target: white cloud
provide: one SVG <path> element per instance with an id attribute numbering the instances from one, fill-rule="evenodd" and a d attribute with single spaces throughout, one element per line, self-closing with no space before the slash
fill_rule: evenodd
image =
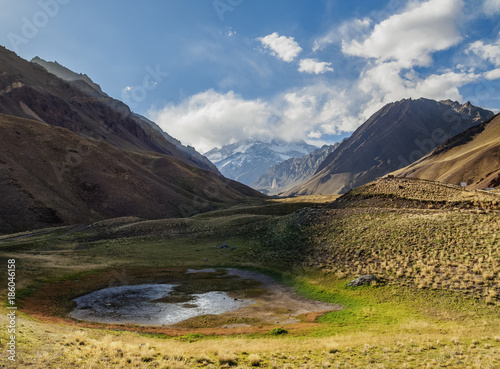
<path id="1" fill-rule="evenodd" d="M 451 99 L 463 101 L 460 91 L 460 87 L 483 78 L 495 79 L 500 75 L 500 69 L 482 73 L 462 64 L 450 69 L 418 71 L 415 67 L 429 65 L 432 61 L 433 53 L 447 49 L 457 44 L 461 39 L 457 26 L 462 14 L 463 0 L 429 0 L 425 1 L 412 1 L 400 14 L 392 15 L 378 23 L 366 19 L 343 23 L 340 34 L 331 33 L 316 40 L 314 47 L 318 50 L 332 42 L 343 43 L 343 52 L 363 58 L 366 65 L 356 80 L 344 81 L 337 79 L 335 85 L 326 79 L 315 84 L 291 89 L 266 101 L 258 99 L 248 100 L 232 92 L 220 93 L 210 90 L 190 97 L 176 105 L 172 104 L 158 110 L 151 110 L 149 114 L 166 132 L 203 152 L 215 147 L 250 138 L 280 138 L 288 141 L 302 139 L 317 143 L 331 135 L 354 131 L 368 118 L 385 104 L 407 98 Z M 264 47 L 279 59 L 289 62 L 293 61 L 302 50 L 294 39 L 274 33 L 258 39 Z M 469 52 L 491 61 L 497 61 L 498 43 L 477 42 L 471 45 Z M 332 71 L 331 63 L 306 58 L 299 61 L 299 71 L 318 74 Z"/>
<path id="2" fill-rule="evenodd" d="M 486 44 L 482 41 L 477 41 L 473 43 L 467 48 L 466 53 L 472 53 L 477 55 L 481 58 L 488 61 L 497 66 L 500 66 L 500 33 L 499 38 L 494 42 L 490 44 Z"/>
<path id="3" fill-rule="evenodd" d="M 232 27 L 229 27 L 226 33 L 226 36 L 229 37 L 237 36 L 238 34 L 237 32 L 232 29 Z"/>
<path id="4" fill-rule="evenodd" d="M 337 27 L 338 26 L 333 27 L 324 35 L 318 38 L 314 41 L 313 52 L 323 49 L 330 44 L 341 43 L 343 39 L 351 40 L 358 39 L 360 36 L 365 35 L 369 32 L 372 22 L 368 17 L 363 19 L 356 19 L 344 22 L 341 26 Z"/>
<path id="5" fill-rule="evenodd" d="M 302 49 L 293 37 L 279 36 L 278 32 L 276 32 L 261 38 L 256 39 L 261 42 L 264 48 L 268 49 L 272 55 L 286 62 L 291 62 L 298 56 Z"/>
<path id="6" fill-rule="evenodd" d="M 500 68 L 499 68 L 492 70 L 485 73 L 484 76 L 486 79 L 491 80 L 500 79 Z"/>
<path id="7" fill-rule="evenodd" d="M 159 109 L 151 109 L 148 113 L 149 118 L 161 126 L 165 131 L 185 144 L 192 145 L 201 152 L 206 152 L 214 147 L 218 147 L 241 140 L 252 138 L 280 138 L 286 141 L 292 141 L 306 138 L 315 139 L 323 134 L 335 134 L 352 131 L 359 125 L 359 117 L 352 115 L 357 103 L 340 90 L 329 85 L 321 83 L 286 92 L 267 102 L 259 100 L 247 100 L 231 91 L 224 94 L 209 90 L 190 97 L 176 105 L 171 104 Z"/>
<path id="8" fill-rule="evenodd" d="M 284 139 L 303 138 L 308 133 L 312 131 L 319 131 L 324 134 L 331 135 L 353 131 L 361 123 L 358 114 L 358 107 L 359 99 L 353 91 L 345 91 L 324 81 L 316 84 L 307 86 L 290 91 L 281 96 L 272 103 L 281 111 L 282 117 L 279 128 L 282 132 L 279 133 L 285 135 Z"/>
<path id="9" fill-rule="evenodd" d="M 437 51 L 444 50 L 456 44 L 462 39 L 455 24 L 457 17 L 462 14 L 463 0 L 431 0 L 424 2 L 412 2 L 407 10 L 400 14 L 393 15 L 376 25 L 371 33 L 362 41 L 353 40 L 349 41 L 343 41 L 342 49 L 345 54 L 370 58 L 374 58 L 380 61 L 398 61 L 402 67 L 409 68 L 416 65 L 423 66 L 429 65 L 432 60 L 430 53 Z"/>
<path id="10" fill-rule="evenodd" d="M 306 135 L 310 138 L 316 139 L 320 139 L 322 137 L 322 133 L 319 131 L 312 131 L 310 132 Z"/>
<path id="11" fill-rule="evenodd" d="M 268 104 L 259 100 L 246 100 L 231 91 L 225 94 L 217 93 L 212 89 L 188 98 L 177 105 L 168 105 L 159 110 L 151 109 L 148 113 L 149 117 L 156 122 L 169 134 L 187 144 L 191 145 L 204 152 L 216 146 L 220 146 L 249 137 L 263 137 L 272 135 L 268 128 L 268 123 L 273 119 L 273 108 Z"/>
<path id="12" fill-rule="evenodd" d="M 488 15 L 492 16 L 500 13 L 500 0 L 484 0 L 483 7 L 484 12 Z"/>
<path id="13" fill-rule="evenodd" d="M 316 59 L 311 59 L 307 58 L 309 59 L 304 59 L 300 60 L 299 67 L 299 71 L 301 72 L 313 74 L 322 74 L 328 72 L 333 72 L 334 70 L 331 66 L 332 63 L 326 62 L 321 62 Z"/>
<path id="14" fill-rule="evenodd" d="M 422 97 L 439 100 L 446 99 L 463 100 L 458 88 L 468 83 L 478 80 L 480 76 L 474 73 L 448 70 L 422 78 L 414 71 L 412 70 L 403 75 L 397 62 L 382 63 L 365 71 L 358 82 L 359 88 L 365 95 L 370 97 L 370 101 L 366 104 L 362 115 L 367 118 L 379 109 L 385 104 L 405 98 L 413 98 L 417 99 Z"/>

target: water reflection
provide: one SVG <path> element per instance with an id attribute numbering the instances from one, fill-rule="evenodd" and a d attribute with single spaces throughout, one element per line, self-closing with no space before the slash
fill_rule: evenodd
<path id="1" fill-rule="evenodd" d="M 199 315 L 214 314 L 220 314 L 236 310 L 242 307 L 250 305 L 253 301 L 248 299 L 243 300 L 230 298 L 225 292 L 213 291 L 205 293 L 192 295 L 193 299 L 186 303 L 169 303 L 153 301 L 164 297 L 171 293 L 176 285 L 172 284 L 146 284 L 142 285 L 113 287 L 96 291 L 75 299 L 77 306 L 70 314 L 73 318 L 82 320 L 105 323 L 156 325 L 165 325 L 174 324 Z"/>

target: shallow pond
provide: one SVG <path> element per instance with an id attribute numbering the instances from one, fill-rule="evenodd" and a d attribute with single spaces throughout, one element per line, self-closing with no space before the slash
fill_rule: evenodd
<path id="1" fill-rule="evenodd" d="M 250 299 L 235 299 L 230 297 L 224 292 L 214 291 L 198 294 L 192 294 L 189 303 L 181 302 L 171 303 L 154 301 L 167 297 L 177 285 L 173 284 L 144 284 L 139 285 L 112 287 L 93 292 L 75 299 L 77 306 L 70 315 L 76 319 L 104 323 L 155 325 L 167 325 L 174 324 L 199 315 L 227 313 L 249 305 L 254 302 Z"/>

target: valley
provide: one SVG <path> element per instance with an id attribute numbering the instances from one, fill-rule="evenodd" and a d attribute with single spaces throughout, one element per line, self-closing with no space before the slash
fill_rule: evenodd
<path id="1" fill-rule="evenodd" d="M 500 369 L 500 99 L 500 40 L 498 32 L 499 1 L 437 0 L 366 2 L 305 1 L 301 0 L 184 2 L 164 1 L 102 3 L 47 0 L 2 4 L 0 42 L 0 273 L 1 368 L 113 368 L 176 369 L 200 368 L 342 369 L 443 368 Z"/>
<path id="2" fill-rule="evenodd" d="M 418 367 L 428 365 L 451 366 L 498 365 L 500 339 L 498 335 L 500 251 L 496 234 L 499 224 L 500 199 L 495 195 L 455 189 L 431 182 L 395 178 L 378 180 L 340 197 L 331 196 L 264 200 L 181 219 L 145 220 L 134 218 L 120 218 L 93 223 L 71 232 L 72 227 L 61 227 L 0 237 L 1 261 L 15 257 L 19 280 L 18 284 L 20 362 L 27 366 L 77 367 L 102 366 L 147 368 L 153 365 L 176 368 L 207 367 L 361 367 L 376 362 L 385 366 Z M 310 298 L 339 306 L 341 310 L 299 317 L 299 322 L 267 322 L 251 315 L 232 313 L 200 317 L 180 326 L 110 325 L 73 320 L 68 314 L 75 306 L 71 299 L 104 287 L 146 283 L 182 278 L 187 269 L 204 270 L 208 268 L 223 273 L 224 267 L 263 273 L 303 298 Z M 355 288 L 345 286 L 356 276 L 375 273 L 381 282 L 375 285 Z M 263 287 L 256 285 L 246 292 L 257 299 Z M 202 278 L 215 278 L 205 271 Z M 281 328 L 287 333 L 274 335 Z"/>

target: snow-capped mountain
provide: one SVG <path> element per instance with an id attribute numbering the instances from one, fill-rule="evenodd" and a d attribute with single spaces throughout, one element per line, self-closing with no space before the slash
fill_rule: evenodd
<path id="1" fill-rule="evenodd" d="M 279 163 L 294 157 L 303 157 L 318 148 L 303 141 L 295 142 L 287 142 L 275 139 L 270 141 L 252 140 L 247 140 L 224 146 L 221 148 L 215 148 L 209 151 L 204 154 L 219 170 L 223 175 L 227 177 L 248 185 L 252 184 L 271 167 Z"/>
<path id="2" fill-rule="evenodd" d="M 265 174 L 258 178 L 258 180 L 252 184 L 252 187 L 260 191 L 269 195 L 278 195 L 288 189 L 299 185 L 307 180 L 314 175 L 317 169 L 330 153 L 334 151 L 338 147 L 339 143 L 332 145 L 325 145 L 321 148 L 314 150 L 311 153 L 300 158 L 292 158 L 282 162 L 268 169 Z"/>

